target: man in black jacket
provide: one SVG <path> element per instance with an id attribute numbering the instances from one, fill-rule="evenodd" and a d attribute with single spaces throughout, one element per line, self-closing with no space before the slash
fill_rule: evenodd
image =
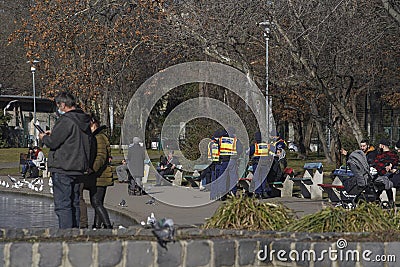
<path id="1" fill-rule="evenodd" d="M 75 97 L 71 94 L 66 92 L 62 92 L 55 97 L 55 101 L 58 107 L 59 118 L 51 131 L 46 131 L 46 133 L 41 133 L 39 137 L 50 150 L 48 158 L 48 167 L 52 175 L 54 195 L 55 211 L 59 220 L 59 228 L 78 228 L 80 216 L 79 199 L 79 184 L 78 177 L 88 172 L 90 168 L 90 116 L 86 114 L 80 109 L 76 107 Z"/>

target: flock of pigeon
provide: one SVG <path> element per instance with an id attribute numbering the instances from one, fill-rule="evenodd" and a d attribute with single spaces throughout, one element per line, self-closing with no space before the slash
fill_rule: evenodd
<path id="1" fill-rule="evenodd" d="M 5 180 L 0 181 L 0 186 L 11 189 L 16 189 L 27 188 L 34 191 L 39 192 L 43 192 L 44 182 L 43 178 L 39 177 L 31 180 L 28 180 L 24 178 L 20 179 L 15 178 L 10 175 L 8 175 L 8 177 L 10 181 L 3 181 Z M 50 177 L 48 184 L 50 188 L 50 193 L 53 194 L 52 181 Z"/>

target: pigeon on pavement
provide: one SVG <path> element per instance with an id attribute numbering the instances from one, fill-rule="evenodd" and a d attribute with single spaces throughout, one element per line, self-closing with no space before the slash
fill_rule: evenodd
<path id="1" fill-rule="evenodd" d="M 123 207 L 127 207 L 126 202 L 123 198 L 122 200 L 119 204 L 119 206 Z"/>
<path id="2" fill-rule="evenodd" d="M 172 219 L 168 219 L 164 218 L 155 223 L 153 226 L 154 229 L 152 231 L 161 247 L 165 248 L 167 251 L 167 243 L 172 241 L 175 242 L 174 238 L 175 232 L 174 223 Z"/>
<path id="3" fill-rule="evenodd" d="M 17 183 L 17 180 L 13 177 L 9 175 L 8 174 L 8 178 L 14 183 Z"/>
<path id="4" fill-rule="evenodd" d="M 155 200 L 153 197 L 144 204 L 146 204 L 150 205 L 155 204 Z"/>

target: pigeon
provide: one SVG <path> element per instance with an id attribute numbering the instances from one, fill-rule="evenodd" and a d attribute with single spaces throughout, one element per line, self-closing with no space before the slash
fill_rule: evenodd
<path id="1" fill-rule="evenodd" d="M 145 223 L 149 226 L 154 226 L 155 222 L 156 224 L 156 219 L 154 213 L 150 213 L 152 214 L 148 217 L 147 218 L 147 223 Z"/>
<path id="2" fill-rule="evenodd" d="M 119 204 L 119 206 L 123 207 L 127 207 L 126 202 L 123 198 L 122 200 Z"/>
<path id="3" fill-rule="evenodd" d="M 48 184 L 51 188 L 53 185 L 52 179 L 50 176 Z"/>
<path id="4" fill-rule="evenodd" d="M 14 183 L 17 183 L 17 180 L 13 177 L 9 175 L 8 174 L 8 178 Z"/>
<path id="5" fill-rule="evenodd" d="M 7 182 L 5 187 L 8 188 L 11 186 L 7 183 L 9 182 Z"/>
<path id="6" fill-rule="evenodd" d="M 53 194 L 53 189 L 54 188 L 50 187 L 50 194 Z"/>
<path id="7" fill-rule="evenodd" d="M 155 200 L 153 197 L 144 204 L 146 204 L 150 205 L 155 204 Z"/>
<path id="8" fill-rule="evenodd" d="M 5 181 L 3 180 L 1 184 L 3 187 L 6 185 Z"/>
<path id="9" fill-rule="evenodd" d="M 39 178 L 35 178 L 31 183 L 32 184 L 37 184 L 39 180 Z"/>
<path id="10" fill-rule="evenodd" d="M 174 223 L 172 219 L 163 218 L 155 223 L 153 226 L 153 228 L 152 232 L 157 239 L 157 240 L 161 247 L 165 248 L 167 251 L 167 243 L 172 241 L 175 242 L 174 238 L 175 232 Z"/>
<path id="11" fill-rule="evenodd" d="M 127 228 L 122 225 L 119 225 L 118 229 L 125 229 Z"/>
<path id="12" fill-rule="evenodd" d="M 41 192 L 43 191 L 43 184 L 41 184 L 38 190 Z"/>

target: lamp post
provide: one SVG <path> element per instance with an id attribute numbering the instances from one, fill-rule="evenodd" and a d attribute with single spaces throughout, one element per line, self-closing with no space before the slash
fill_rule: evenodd
<path id="1" fill-rule="evenodd" d="M 32 61 L 28 61 L 28 63 L 31 63 L 32 80 L 33 94 L 33 109 L 34 115 L 33 122 L 36 126 L 37 121 L 36 116 L 36 98 L 35 81 L 35 73 L 36 69 L 35 64 L 39 62 L 38 60 L 34 60 Z M 35 141 L 34 139 L 35 145 L 38 145 L 37 134 L 36 128 L 34 126 L 34 135 Z"/>
<path id="2" fill-rule="evenodd" d="M 269 77 L 268 54 L 268 50 L 270 34 L 270 30 L 271 22 L 268 20 L 259 23 L 259 25 L 264 27 L 264 35 L 266 46 L 266 59 L 265 63 L 266 71 L 266 82 L 265 86 L 266 86 L 265 90 L 266 94 L 266 111 L 267 141 L 269 142 L 270 137 L 270 133 L 272 129 L 272 124 L 271 126 L 272 120 L 272 114 L 270 114 L 270 108 L 272 108 L 272 98 L 269 97 L 269 89 L 268 85 Z"/>

